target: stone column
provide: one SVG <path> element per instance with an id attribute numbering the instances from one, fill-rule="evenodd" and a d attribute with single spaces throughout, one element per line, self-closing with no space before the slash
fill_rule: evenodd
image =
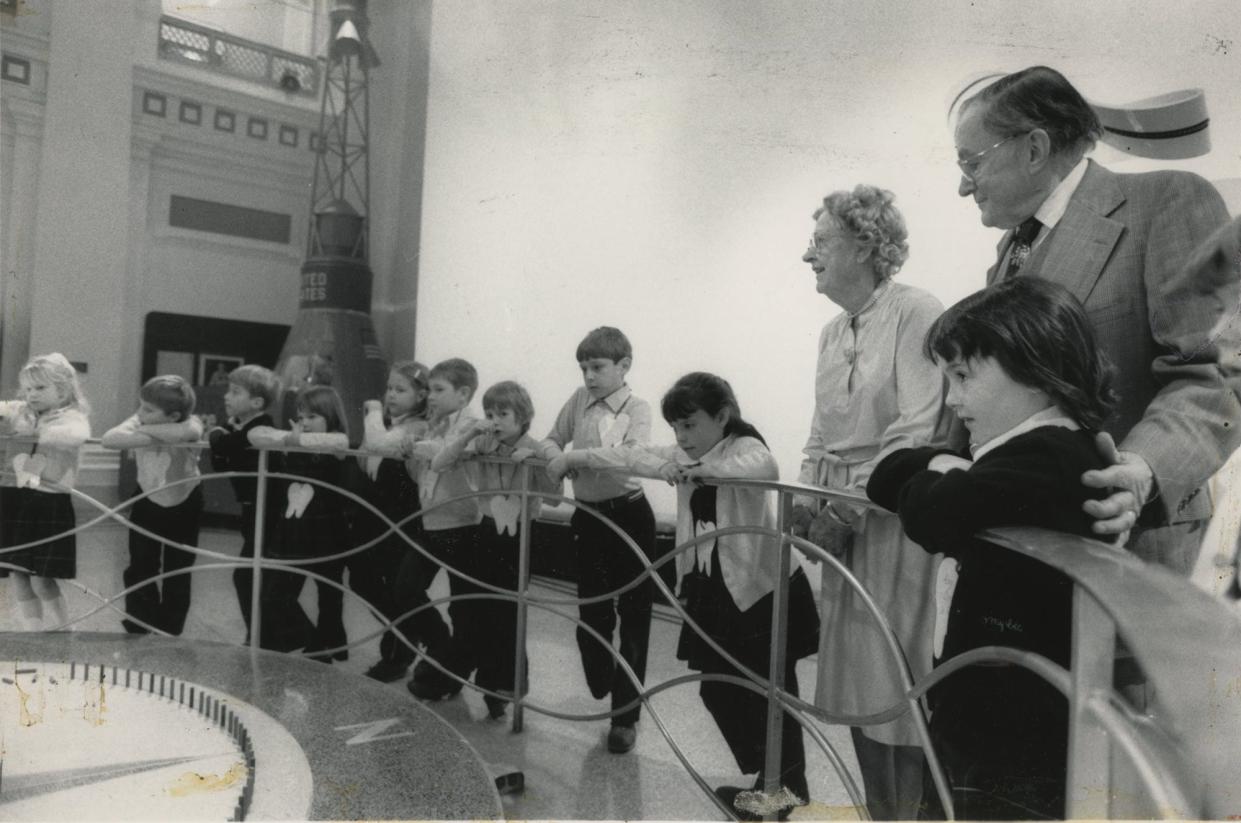
<path id="1" fill-rule="evenodd" d="M 2 261 L 3 271 L 0 276 L 0 309 L 3 313 L 0 328 L 0 398 L 12 398 L 16 392 L 18 372 L 29 356 L 35 225 L 35 207 L 39 177 L 40 143 L 42 136 L 42 107 L 30 101 L 11 99 L 4 102 L 4 115 L 13 134 L 12 153 L 4 165 L 4 173 L 8 175 L 5 209 Z"/>
<path id="2" fill-rule="evenodd" d="M 94 4 L 58 2 L 52 12 L 45 125 L 37 191 L 31 310 L 30 353 L 58 350 L 89 368 L 84 382 L 94 409 L 91 422 L 96 432 L 116 423 L 131 401 L 132 386 L 120 386 L 119 377 L 122 341 L 140 331 L 127 328 L 120 320 L 129 255 L 133 48 L 136 16 L 134 3 L 117 2 L 101 7 Z M 125 393 L 124 404 L 118 403 L 118 392 Z"/>

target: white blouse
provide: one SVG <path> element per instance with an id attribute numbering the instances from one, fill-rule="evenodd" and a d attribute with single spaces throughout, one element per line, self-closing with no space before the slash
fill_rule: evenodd
<path id="1" fill-rule="evenodd" d="M 922 353 L 926 332 L 944 309 L 935 297 L 915 287 L 889 281 L 873 304 L 853 317 L 844 312 L 824 325 L 820 338 L 815 387 L 815 405 L 799 481 L 862 493 L 870 474 L 882 457 L 895 450 L 945 441 L 951 416 L 943 405 L 944 379 L 939 368 Z"/>

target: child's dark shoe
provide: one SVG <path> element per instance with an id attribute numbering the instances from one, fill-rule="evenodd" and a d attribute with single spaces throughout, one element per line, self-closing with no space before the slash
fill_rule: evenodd
<path id="1" fill-rule="evenodd" d="M 626 753 L 633 749 L 636 742 L 636 728 L 631 725 L 615 725 L 610 728 L 607 741 L 608 750 L 613 753 Z"/>
<path id="2" fill-rule="evenodd" d="M 508 701 L 488 695 L 484 695 L 484 701 L 488 710 L 488 715 L 490 719 L 495 720 L 503 719 L 506 715 L 506 708 Z"/>
<path id="3" fill-rule="evenodd" d="M 421 679 L 416 676 L 407 683 L 408 691 L 420 700 L 435 701 L 443 700 L 454 696 L 461 691 L 461 684 L 454 682 L 446 683 L 435 680 Z"/>
<path id="4" fill-rule="evenodd" d="M 394 682 L 403 679 L 407 674 L 408 666 L 393 660 L 381 659 L 365 671 L 366 676 L 381 682 Z"/>

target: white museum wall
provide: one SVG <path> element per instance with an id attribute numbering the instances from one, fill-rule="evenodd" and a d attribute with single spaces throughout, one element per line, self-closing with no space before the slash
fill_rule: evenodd
<path id="1" fill-rule="evenodd" d="M 954 147 L 945 120 L 947 103 L 965 76 L 990 69 L 1010 71 L 1041 62 L 1059 68 L 1091 99 L 1119 103 L 1189 86 L 1206 88 L 1216 149 L 1211 157 L 1190 164 L 1210 177 L 1237 176 L 1241 109 L 1237 100 L 1241 23 L 1232 2 L 1193 3 L 1172 15 L 1163 3 L 887 4 L 689 0 L 677 3 L 542 2 L 517 4 L 460 1 L 434 4 L 415 350 L 427 364 L 449 356 L 465 356 L 478 366 L 483 384 L 511 377 L 528 385 L 538 410 L 534 431 L 541 436 L 578 380 L 573 350 L 586 330 L 607 323 L 623 328 L 636 347 L 631 386 L 654 403 L 680 374 L 702 368 L 730 378 L 746 415 L 764 432 L 787 478 L 795 477 L 811 412 L 817 334 L 838 309 L 814 291 L 812 272 L 800 259 L 812 227 L 811 214 L 825 193 L 864 181 L 892 189 L 910 227 L 911 257 L 900 279 L 933 292 L 946 305 L 981 286 L 1000 234 L 980 226 L 974 203 L 958 198 Z M 671 442 L 671 430 L 657 421 L 654 440 Z"/>

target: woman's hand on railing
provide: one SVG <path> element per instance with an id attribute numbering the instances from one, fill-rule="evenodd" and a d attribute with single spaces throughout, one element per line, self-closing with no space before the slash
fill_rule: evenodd
<path id="1" fill-rule="evenodd" d="M 842 515 L 835 510 L 829 502 L 809 524 L 806 537 L 811 542 L 821 547 L 832 556 L 839 559 L 844 557 L 852 546 L 855 534 L 851 515 Z M 816 558 L 809 556 L 810 562 L 817 562 Z"/>
<path id="2" fill-rule="evenodd" d="M 790 521 L 790 531 L 793 536 L 804 538 L 808 538 L 810 526 L 814 519 L 814 514 L 808 506 L 801 504 L 795 504 L 792 509 Z"/>
<path id="3" fill-rule="evenodd" d="M 510 458 L 516 463 L 522 463 L 526 460 L 535 456 L 535 450 L 526 447 L 516 449 L 511 453 Z"/>

